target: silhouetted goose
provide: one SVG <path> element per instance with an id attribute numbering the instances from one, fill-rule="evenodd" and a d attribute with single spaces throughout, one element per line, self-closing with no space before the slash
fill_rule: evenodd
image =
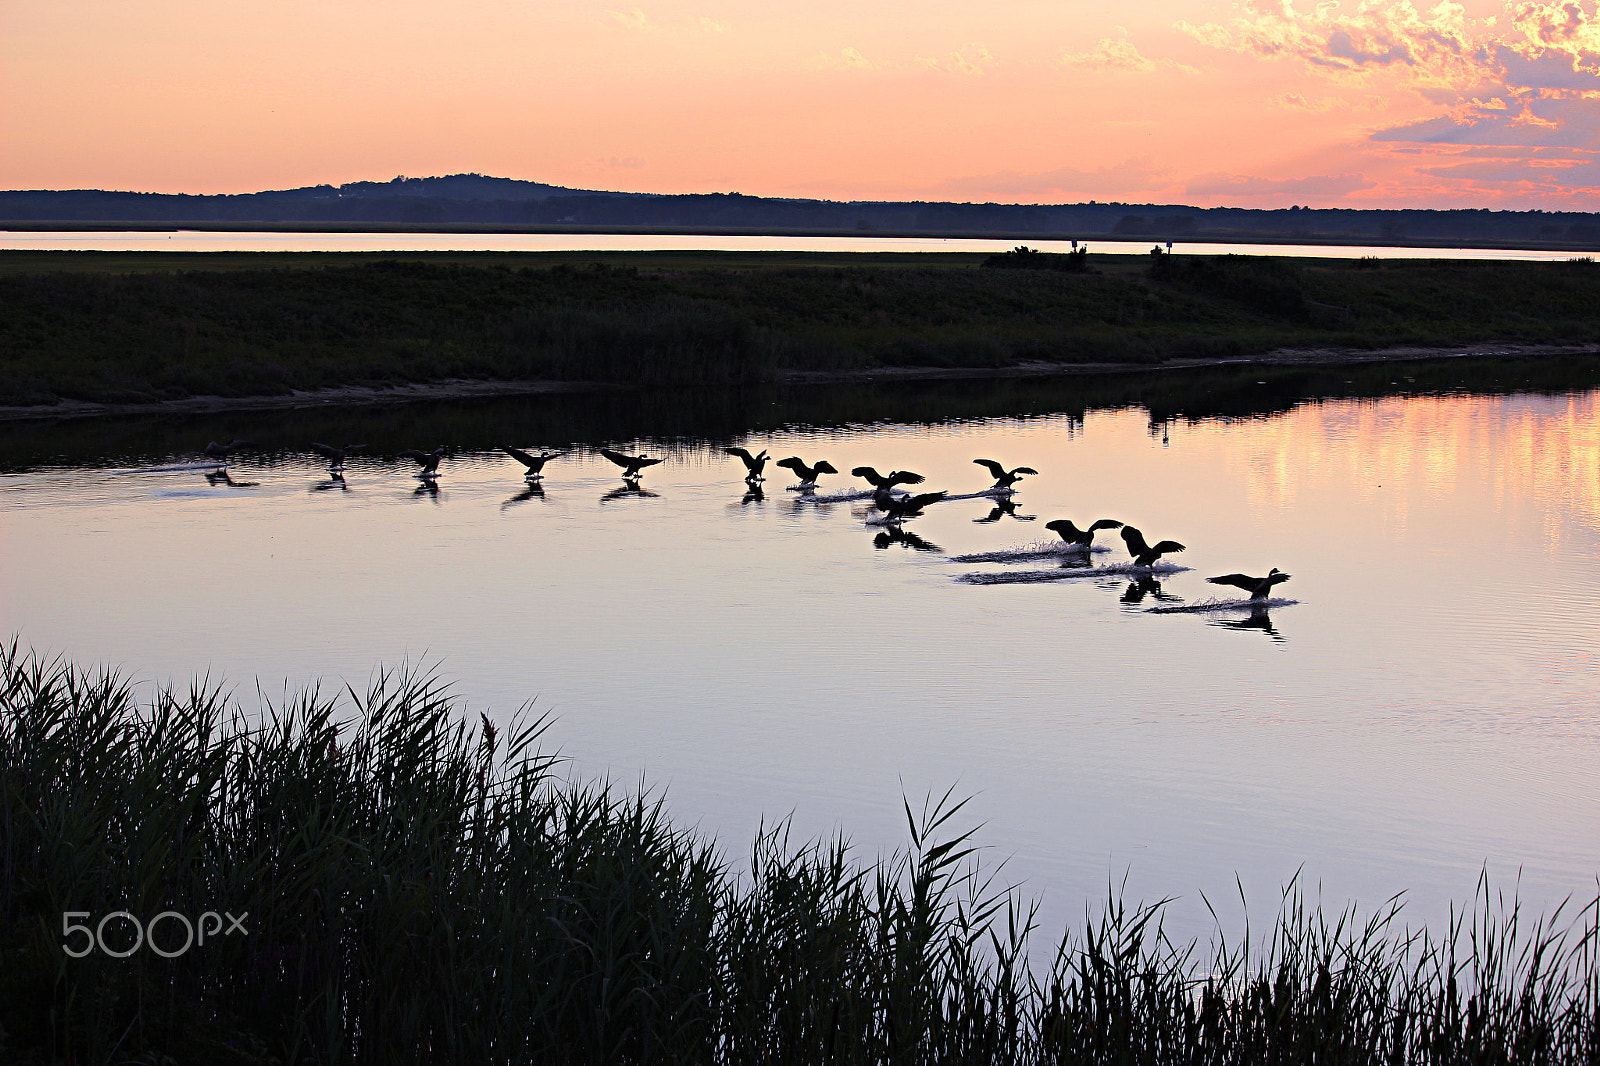
<path id="1" fill-rule="evenodd" d="M 769 457 L 767 451 L 763 449 L 759 454 L 753 455 L 746 449 L 739 447 L 724 448 L 725 453 L 731 455 L 739 457 L 747 468 L 746 481 L 763 480 L 762 474 Z"/>
<path id="2" fill-rule="evenodd" d="M 1071 520 L 1061 519 L 1046 524 L 1045 528 L 1057 532 L 1068 545 L 1079 548 L 1088 549 L 1092 546 L 1094 532 L 1103 529 L 1120 528 L 1124 524 L 1116 520 L 1098 520 L 1092 523 L 1087 530 L 1080 530 Z"/>
<path id="3" fill-rule="evenodd" d="M 525 467 L 524 476 L 531 481 L 542 477 L 542 468 L 548 460 L 564 456 L 566 452 L 542 452 L 536 456 L 521 450 L 505 446 L 500 446 L 500 450 L 515 459 Z"/>
<path id="4" fill-rule="evenodd" d="M 1152 546 L 1147 543 L 1141 531 L 1131 526 L 1122 526 L 1121 535 L 1133 559 L 1133 564 L 1139 566 L 1153 566 L 1159 557 L 1164 554 L 1185 551 L 1185 546 L 1174 541 L 1161 541 Z"/>
<path id="5" fill-rule="evenodd" d="M 996 461 L 985 459 L 973 459 L 974 464 L 986 467 L 994 477 L 996 488 L 1009 488 L 1019 480 L 1022 475 L 1037 475 L 1038 471 L 1027 467 L 1019 467 L 1008 471 Z"/>
<path id="6" fill-rule="evenodd" d="M 791 469 L 800 479 L 800 484 L 814 486 L 819 476 L 826 473 L 839 473 L 826 460 L 820 461 L 814 466 L 807 466 L 797 457 L 788 457 L 775 463 L 778 467 Z"/>
<path id="7" fill-rule="evenodd" d="M 409 450 L 398 452 L 400 456 L 410 458 L 419 464 L 420 469 L 415 476 L 427 479 L 436 477 L 439 462 L 445 457 L 446 453 L 444 446 L 440 446 L 433 452 L 423 452 L 419 450 Z"/>
<path id="8" fill-rule="evenodd" d="M 329 463 L 332 470 L 342 470 L 348 453 L 365 448 L 366 444 L 348 444 L 339 449 L 322 443 L 312 442 L 309 446 L 312 451 L 326 459 Z"/>
<path id="9" fill-rule="evenodd" d="M 891 471 L 886 475 L 880 475 L 873 467 L 859 466 L 851 470 L 852 476 L 864 478 L 877 489 L 884 490 L 889 489 L 898 484 L 914 485 L 923 483 L 926 479 L 921 475 L 907 471 Z"/>
<path id="10" fill-rule="evenodd" d="M 653 459 L 645 456 L 630 456 L 607 449 L 601 449 L 601 454 L 616 465 L 623 468 L 622 477 L 626 480 L 637 480 L 641 475 L 642 470 L 646 467 L 658 464 L 665 460 L 657 458 Z"/>
<path id="11" fill-rule="evenodd" d="M 1281 572 L 1274 567 L 1265 577 L 1256 577 L 1240 574 L 1231 574 L 1205 579 L 1210 583 L 1238 587 L 1250 593 L 1250 598 L 1254 600 L 1263 600 L 1269 597 L 1274 586 L 1289 580 L 1291 575 Z"/>
<path id="12" fill-rule="evenodd" d="M 204 454 L 221 462 L 226 460 L 231 453 L 247 448 L 254 448 L 253 442 L 236 439 L 225 445 L 214 441 L 209 442 L 204 450 Z"/>
<path id="13" fill-rule="evenodd" d="M 874 497 L 875 506 L 884 511 L 887 519 L 891 522 L 896 522 L 919 515 L 925 507 L 944 499 L 948 493 L 943 491 L 923 494 L 894 496 L 886 489 L 880 489 Z"/>

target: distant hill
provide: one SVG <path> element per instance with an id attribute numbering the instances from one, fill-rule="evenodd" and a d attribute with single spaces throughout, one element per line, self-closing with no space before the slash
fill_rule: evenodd
<path id="1" fill-rule="evenodd" d="M 0 192 L 0 227 L 48 228 L 83 223 L 141 226 L 178 225 L 303 224 L 321 229 L 377 226 L 524 230 L 615 229 L 670 232 L 875 233 L 886 235 L 991 236 L 1003 238 L 1145 239 L 1155 241 L 1274 241 L 1373 244 L 1481 244 L 1600 250 L 1600 213 L 1465 210 L 1248 209 L 1114 203 L 1043 205 L 809 200 L 744 196 L 737 193 L 674 195 L 591 191 L 470 173 L 229 195 L 157 194 L 96 190 Z"/>

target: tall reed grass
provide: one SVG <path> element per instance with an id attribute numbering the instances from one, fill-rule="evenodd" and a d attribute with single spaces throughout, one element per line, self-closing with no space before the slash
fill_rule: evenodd
<path id="1" fill-rule="evenodd" d="M 844 840 L 793 841 L 782 824 L 758 832 L 746 860 L 732 865 L 712 842 L 674 825 L 657 798 L 567 781 L 538 743 L 545 720 L 527 712 L 505 728 L 467 718 L 447 685 L 419 671 L 380 672 L 367 690 L 307 691 L 250 716 L 205 683 L 139 700 L 126 677 L 43 658 L 12 644 L 0 653 L 0 1060 L 9 1063 L 1300 1063 L 1600 1063 L 1597 905 L 1532 921 L 1482 883 L 1474 904 L 1437 932 L 1406 930 L 1396 900 L 1363 921 L 1353 910 L 1328 915 L 1290 890 L 1268 934 L 1201 946 L 1171 942 L 1161 928 L 1161 905 L 1130 906 L 1112 893 L 1100 913 L 1063 937 L 1048 966 L 1029 966 L 1034 909 L 982 870 L 951 795 L 906 808 L 909 845 L 877 862 L 857 862 Z M 246 913 L 247 935 L 223 935 L 170 959 L 149 950 L 71 958 L 63 948 L 62 913 L 124 910 L 146 921 L 160 911 Z"/>

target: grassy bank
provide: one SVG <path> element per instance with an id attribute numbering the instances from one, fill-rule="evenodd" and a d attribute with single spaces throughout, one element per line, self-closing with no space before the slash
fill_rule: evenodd
<path id="1" fill-rule="evenodd" d="M 503 731 L 465 719 L 445 688 L 424 676 L 387 675 L 365 693 L 302 694 L 253 724 L 203 687 L 136 703 L 124 678 L 39 660 L 13 647 L 0 653 L 0 1061 L 11 1063 L 1000 1063 L 1574 1063 L 1600 1060 L 1600 942 L 1592 904 L 1572 924 L 1535 922 L 1487 898 L 1436 934 L 1403 931 L 1392 907 L 1367 918 L 1316 912 L 1288 896 L 1267 939 L 1203 949 L 1164 938 L 1158 910 L 1110 900 L 1100 916 L 1066 934 L 1046 971 L 1028 967 L 1031 911 L 974 867 L 958 803 L 908 804 L 909 847 L 898 855 L 862 865 L 839 842 L 795 843 L 779 828 L 759 836 L 736 874 L 713 844 L 677 826 L 653 800 L 564 782 L 537 749 L 537 719 Z M 124 957 L 82 948 L 87 932 L 64 935 L 63 919 L 91 927 L 118 910 L 147 922 L 160 912 L 244 914 L 248 935 L 221 934 L 187 951 L 175 918 Z M 120 954 L 133 944 L 132 925 L 120 917 L 101 929 L 101 947 Z"/>
<path id="2" fill-rule="evenodd" d="M 850 371 L 886 366 L 1004 368 L 1026 363 L 1158 365 L 1175 360 L 1239 357 L 1285 348 L 1451 347 L 1477 342 L 1600 344 L 1600 266 L 1587 262 L 1309 261 L 1231 256 L 1143 261 L 1090 255 L 1087 272 L 1040 269 L 989 270 L 973 256 L 707 253 L 610 253 L 480 253 L 376 257 L 356 254 L 184 255 L 10 252 L 0 258 L 0 404 L 49 404 L 61 399 L 132 403 L 194 395 L 274 395 L 304 389 L 456 379 L 600 381 L 636 385 L 740 384 L 776 380 L 791 371 Z"/>

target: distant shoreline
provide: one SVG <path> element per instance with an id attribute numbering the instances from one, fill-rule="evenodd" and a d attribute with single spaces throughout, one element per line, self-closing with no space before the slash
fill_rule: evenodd
<path id="1" fill-rule="evenodd" d="M 1168 237 L 1111 232 L 1008 230 L 963 230 L 891 228 L 864 230 L 849 228 L 817 228 L 572 224 L 555 223 L 518 225 L 493 223 L 309 222 L 218 221 L 0 220 L 0 232 L 168 232 L 365 234 L 374 233 L 489 235 L 552 235 L 765 237 L 891 239 L 1039 241 L 1077 241 L 1081 243 L 1143 245 L 1164 244 Z M 1204 244 L 1433 249 L 1448 250 L 1517 250 L 1590 254 L 1596 251 L 1595 241 L 1424 238 L 1384 237 L 1361 233 L 1277 235 L 1229 231 L 1198 231 L 1171 238 L 1176 246 Z"/>
<path id="2" fill-rule="evenodd" d="M 1012 379 L 1107 374 L 1157 374 L 1168 371 L 1251 366 L 1272 367 L 1349 365 L 1458 359 L 1600 356 L 1600 345 L 1526 345 L 1480 344 L 1437 348 L 1405 346 L 1376 350 L 1344 348 L 1286 348 L 1256 355 L 1224 359 L 1178 360 L 1158 365 L 1127 363 L 1039 363 L 1005 367 L 878 367 L 849 370 L 781 372 L 772 384 L 799 386 L 885 382 Z M 404 404 L 439 400 L 631 390 L 640 386 L 601 382 L 541 380 L 513 381 L 451 379 L 434 382 L 399 384 L 385 387 L 347 386 L 297 391 L 284 395 L 230 397 L 201 395 L 168 400 L 132 403 L 103 403 L 69 400 L 38 406 L 0 406 L 0 422 L 76 419 L 169 414 L 173 415 Z"/>

